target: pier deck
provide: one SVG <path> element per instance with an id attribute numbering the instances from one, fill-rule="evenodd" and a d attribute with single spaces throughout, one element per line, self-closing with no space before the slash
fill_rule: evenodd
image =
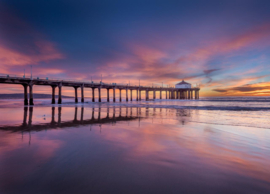
<path id="1" fill-rule="evenodd" d="M 199 87 L 187 88 L 161 87 L 137 86 L 128 85 L 120 84 L 115 83 L 111 84 L 100 82 L 99 83 L 91 81 L 91 82 L 86 81 L 58 80 L 51 79 L 45 78 L 46 79 L 34 78 L 16 77 L 14 76 L 4 75 L 0 77 L 0 83 L 5 84 L 18 84 L 23 86 L 24 90 L 24 105 L 34 105 L 33 92 L 33 86 L 36 85 L 52 86 L 52 104 L 56 104 L 55 97 L 55 89 L 58 88 L 58 104 L 62 104 L 62 87 L 73 87 L 75 91 L 75 102 L 78 102 L 78 93 L 77 89 L 80 88 L 81 90 L 81 102 L 84 103 L 84 89 L 88 88 L 92 89 L 92 102 L 95 102 L 95 90 L 99 91 L 98 92 L 98 102 L 101 102 L 101 89 L 107 89 L 107 101 L 110 102 L 109 94 L 109 90 L 113 90 L 113 102 L 116 102 L 115 91 L 119 89 L 119 100 L 121 103 L 122 99 L 121 91 L 124 90 L 126 91 L 125 101 L 132 100 L 132 92 L 135 91 L 136 93 L 136 101 L 141 101 L 141 92 L 145 90 L 145 99 L 149 101 L 149 92 L 153 92 L 153 98 L 156 99 L 156 92 L 160 92 L 160 100 L 162 97 L 162 92 L 166 92 L 166 99 L 199 99 Z M 130 90 L 130 97 L 129 99 L 128 92 Z M 29 92 L 29 100 L 28 97 L 28 90 Z"/>

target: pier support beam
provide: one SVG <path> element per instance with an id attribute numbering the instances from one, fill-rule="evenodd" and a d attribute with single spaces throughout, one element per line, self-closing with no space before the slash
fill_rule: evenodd
<path id="1" fill-rule="evenodd" d="M 138 101 L 138 88 L 136 91 L 136 101 Z"/>
<path id="2" fill-rule="evenodd" d="M 166 99 L 168 99 L 167 93 L 167 89 L 166 92 Z"/>
<path id="3" fill-rule="evenodd" d="M 115 89 L 114 87 L 113 90 L 113 102 L 116 102 Z"/>
<path id="4" fill-rule="evenodd" d="M 139 101 L 141 101 L 141 90 L 139 90 Z"/>
<path id="5" fill-rule="evenodd" d="M 160 99 L 162 99 L 162 90 L 160 90 Z"/>
<path id="6" fill-rule="evenodd" d="M 30 96 L 29 105 L 34 105 L 33 98 L 33 84 L 29 84 L 29 91 L 30 95 L 29 93 Z"/>
<path id="7" fill-rule="evenodd" d="M 119 99 L 120 103 L 122 100 L 121 93 L 121 89 L 119 89 Z"/>
<path id="8" fill-rule="evenodd" d="M 99 92 L 98 96 L 99 94 L 99 102 L 101 102 L 101 87 L 98 88 L 98 94 Z"/>
<path id="9" fill-rule="evenodd" d="M 51 86 L 52 88 L 52 102 L 50 103 L 55 104 L 55 90 L 56 86 Z"/>
<path id="10" fill-rule="evenodd" d="M 146 90 L 146 100 L 149 100 L 149 92 L 150 91 Z"/>
<path id="11" fill-rule="evenodd" d="M 191 90 L 191 99 L 193 99 L 193 90 Z"/>
<path id="12" fill-rule="evenodd" d="M 109 95 L 109 88 L 107 88 L 107 102 L 111 101 L 110 100 Z"/>
<path id="13" fill-rule="evenodd" d="M 126 101 L 128 101 L 128 89 L 126 87 Z"/>
<path id="14" fill-rule="evenodd" d="M 132 98 L 132 90 L 133 92 L 132 88 L 130 91 L 130 101 L 134 100 Z"/>
<path id="15" fill-rule="evenodd" d="M 28 105 L 28 95 L 27 88 L 28 86 L 27 85 L 23 85 L 24 89 L 24 105 Z"/>
<path id="16" fill-rule="evenodd" d="M 62 94 L 61 96 L 62 92 L 62 85 L 59 85 L 58 88 L 58 104 L 62 104 Z"/>
<path id="17" fill-rule="evenodd" d="M 95 88 L 92 88 L 92 102 L 95 102 Z"/>
<path id="18" fill-rule="evenodd" d="M 81 88 L 81 102 L 84 103 L 84 85 L 82 85 Z"/>
<path id="19" fill-rule="evenodd" d="M 153 90 L 153 99 L 156 99 L 156 92 L 157 91 Z"/>
<path id="20" fill-rule="evenodd" d="M 78 103 L 78 99 L 77 88 L 79 87 L 74 87 L 75 91 L 75 103 Z"/>

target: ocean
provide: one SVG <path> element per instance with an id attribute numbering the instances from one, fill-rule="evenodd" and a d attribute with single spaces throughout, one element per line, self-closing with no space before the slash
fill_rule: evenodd
<path id="1" fill-rule="evenodd" d="M 89 97 L 85 99 L 86 103 L 73 103 L 74 99 L 63 99 L 63 105 L 51 105 L 49 99 L 36 99 L 34 107 L 24 107 L 21 99 L 0 100 L 0 193 L 6 194 L 13 193 L 140 193 L 241 193 L 270 193 L 270 97 L 216 97 L 214 98 L 202 98 L 198 100 L 175 100 L 157 99 L 153 101 L 111 102 L 93 103 Z"/>

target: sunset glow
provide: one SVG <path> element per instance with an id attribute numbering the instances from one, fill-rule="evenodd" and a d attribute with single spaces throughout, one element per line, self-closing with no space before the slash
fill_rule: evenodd
<path id="1" fill-rule="evenodd" d="M 173 85 L 184 79 L 193 84 L 201 84 L 201 97 L 218 96 L 269 96 L 270 90 L 270 14 L 268 1 L 235 1 L 197 1 L 172 1 L 168 2 L 164 1 L 155 2 L 135 1 L 131 2 L 123 1 L 112 2 L 86 1 L 74 3 L 63 1 L 46 1 L 42 2 L 32 1 L 25 2 L 13 0 L 0 2 L 0 62 L 1 74 L 23 75 L 25 70 L 27 76 L 30 76 L 30 67 L 33 66 L 33 76 L 64 79 L 100 81 L 101 73 L 104 82 L 113 83 L 130 83 L 137 86 L 140 80 L 141 85 Z M 17 86 L 3 86 L 2 93 L 21 93 Z M 35 86 L 35 94 L 50 90 Z"/>

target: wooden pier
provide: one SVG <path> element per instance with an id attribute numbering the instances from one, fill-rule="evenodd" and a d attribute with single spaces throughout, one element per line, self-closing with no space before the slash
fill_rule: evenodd
<path id="1" fill-rule="evenodd" d="M 0 76 L 0 83 L 5 84 L 18 84 L 23 86 L 24 90 L 24 105 L 34 105 L 33 92 L 35 85 L 51 86 L 52 90 L 52 104 L 56 104 L 55 96 L 56 88 L 58 88 L 58 104 L 62 104 L 62 87 L 70 87 L 74 88 L 75 98 L 75 102 L 78 103 L 78 88 L 82 89 L 81 90 L 81 102 L 84 103 L 84 90 L 88 89 L 92 89 L 92 102 L 96 102 L 95 95 L 96 89 L 98 93 L 98 102 L 101 102 L 101 90 L 106 88 L 107 92 L 107 101 L 110 102 L 109 90 L 113 90 L 113 102 L 117 101 L 116 100 L 116 90 L 119 90 L 119 99 L 120 103 L 123 99 L 121 94 L 122 90 L 126 90 L 126 94 L 125 101 L 132 101 L 132 94 L 135 90 L 136 97 L 136 101 L 142 101 L 141 92 L 145 90 L 145 100 L 149 100 L 149 92 L 153 92 L 153 99 L 156 99 L 156 93 L 159 92 L 160 96 L 159 98 L 162 99 L 162 92 L 166 92 L 166 99 L 199 99 L 199 87 L 187 88 L 161 87 L 137 86 L 126 85 L 113 83 L 114 84 L 109 84 L 101 82 L 97 83 L 92 81 L 91 82 L 83 81 L 56 80 L 50 79 L 30 78 L 18 77 L 6 75 L 7 76 Z M 29 93 L 29 100 L 28 97 L 28 91 Z"/>

